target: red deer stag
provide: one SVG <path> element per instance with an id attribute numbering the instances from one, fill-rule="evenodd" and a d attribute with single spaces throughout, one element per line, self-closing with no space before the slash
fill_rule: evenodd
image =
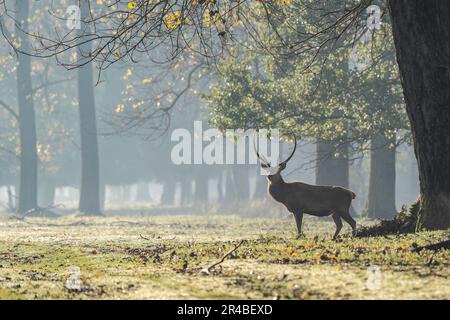
<path id="1" fill-rule="evenodd" d="M 341 218 L 345 220 L 351 227 L 354 234 L 356 227 L 356 223 L 349 213 L 351 202 L 356 196 L 354 192 L 339 186 L 324 186 L 312 185 L 301 182 L 285 182 L 280 174 L 286 167 L 287 162 L 291 159 L 296 150 L 297 142 L 294 137 L 294 149 L 288 158 L 274 167 L 265 159 L 261 157 L 255 147 L 256 154 L 261 163 L 261 167 L 268 172 L 268 192 L 273 199 L 278 202 L 283 204 L 294 216 L 297 224 L 298 235 L 302 237 L 302 221 L 304 213 L 320 217 L 331 215 L 336 225 L 336 230 L 333 239 L 337 237 L 340 232 L 343 225 Z"/>

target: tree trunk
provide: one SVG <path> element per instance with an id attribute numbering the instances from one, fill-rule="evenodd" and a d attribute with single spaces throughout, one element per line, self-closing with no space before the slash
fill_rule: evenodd
<path id="1" fill-rule="evenodd" d="M 31 61 L 30 56 L 18 52 L 18 61 L 17 72 L 19 119 L 20 141 L 20 183 L 18 212 L 23 214 L 32 209 L 37 207 L 37 156 L 36 147 L 37 143 L 36 134 L 35 113 L 34 109 L 31 74 Z M 29 2 L 17 0 L 16 3 L 17 16 L 16 33 L 21 46 L 21 50 L 25 52 L 29 52 L 29 42 L 26 33 L 28 29 Z"/>
<path id="2" fill-rule="evenodd" d="M 39 195 L 40 195 L 39 204 L 40 207 L 49 207 L 54 205 L 55 203 L 55 195 L 56 187 L 54 182 L 50 180 L 48 180 L 41 184 Z"/>
<path id="3" fill-rule="evenodd" d="M 340 155 L 336 157 L 336 150 L 333 142 L 319 140 L 317 143 L 317 153 L 316 176 L 316 185 L 334 185 L 348 188 L 349 184 L 348 148 L 347 144 L 343 144 L 337 151 Z"/>
<path id="4" fill-rule="evenodd" d="M 185 206 L 186 207 L 190 205 L 191 204 L 192 194 L 192 182 L 190 178 L 188 177 L 183 177 L 181 184 L 181 191 L 180 200 L 181 206 Z"/>
<path id="5" fill-rule="evenodd" d="M 141 182 L 137 184 L 136 200 L 140 202 L 150 202 L 151 200 L 151 198 L 149 190 L 149 184 L 146 182 Z"/>
<path id="6" fill-rule="evenodd" d="M 267 195 L 267 180 L 266 176 L 260 174 L 261 170 L 260 165 L 256 166 L 255 175 L 255 189 L 253 197 L 255 199 L 262 199 L 262 200 L 266 199 Z"/>
<path id="7" fill-rule="evenodd" d="M 370 170 L 369 189 L 368 193 L 367 216 L 372 217 L 387 219 L 394 217 L 396 213 L 396 207 L 395 202 L 396 198 L 395 187 L 396 179 L 395 162 L 396 152 L 395 148 L 390 148 L 390 142 L 384 136 L 378 135 L 372 140 L 371 147 Z"/>
<path id="8" fill-rule="evenodd" d="M 124 204 L 128 203 L 132 201 L 131 194 L 131 186 L 127 184 L 121 186 L 121 203 Z"/>
<path id="9" fill-rule="evenodd" d="M 389 4 L 395 45 L 406 105 L 406 109 L 411 123 L 415 152 L 418 164 L 420 184 L 420 207 L 417 224 L 417 229 L 445 229 L 450 227 L 450 88 L 450 1 L 438 0 L 388 0 Z"/>
<path id="10" fill-rule="evenodd" d="M 316 180 L 316 185 L 324 185 L 341 186 L 349 189 L 349 172 L 348 149 L 348 143 L 343 143 L 336 148 L 336 146 L 334 142 L 319 140 L 317 144 Z M 350 208 L 350 214 L 353 216 L 357 214 L 352 204 Z"/>
<path id="11" fill-rule="evenodd" d="M 176 184 L 174 183 L 176 182 L 171 179 L 170 179 L 164 183 L 162 196 L 161 197 L 161 204 L 164 205 L 174 205 L 175 199 Z"/>
<path id="12" fill-rule="evenodd" d="M 206 208 L 208 204 L 209 195 L 208 184 L 209 179 L 206 173 L 198 173 L 195 178 L 195 206 L 196 206 L 202 209 Z"/>
<path id="13" fill-rule="evenodd" d="M 233 176 L 233 172 L 231 166 L 227 166 L 225 170 L 225 190 L 224 203 L 226 206 L 230 206 L 234 204 L 236 200 L 236 189 L 233 187 L 235 186 Z"/>
<path id="14" fill-rule="evenodd" d="M 122 199 L 121 201 L 122 194 L 122 190 L 120 185 L 112 185 L 111 187 L 110 185 L 111 195 L 111 203 L 112 203 L 116 204 L 121 203 Z"/>
<path id="15" fill-rule="evenodd" d="M 8 210 L 12 211 L 11 212 L 15 211 L 16 206 L 15 195 L 13 192 L 12 188 L 9 184 L 7 187 L 7 194 L 8 198 L 7 202 Z M 15 193 L 15 190 L 14 191 Z"/>
<path id="16" fill-rule="evenodd" d="M 105 183 L 101 183 L 100 186 L 100 209 L 102 212 L 105 208 L 106 202 L 106 195 L 107 187 Z"/>
<path id="17" fill-rule="evenodd" d="M 224 174 L 223 170 L 220 170 L 217 176 L 217 183 L 218 203 L 222 203 L 224 200 L 225 195 L 224 192 L 224 184 L 223 186 L 224 178 Z"/>
<path id="18" fill-rule="evenodd" d="M 237 200 L 240 201 L 248 201 L 250 196 L 250 195 L 249 173 L 248 166 L 242 165 L 238 165 L 233 167 L 234 185 L 234 187 L 236 191 Z"/>
<path id="19" fill-rule="evenodd" d="M 92 44 L 88 42 L 83 43 L 84 38 L 80 36 L 78 50 L 78 63 L 83 65 L 78 68 L 78 87 L 79 109 L 80 124 L 81 144 L 81 156 L 82 170 L 80 194 L 79 210 L 87 215 L 101 215 L 100 204 L 99 167 L 98 142 L 97 131 L 93 79 L 92 64 L 87 60 L 90 52 Z M 80 0 L 81 12 L 81 21 L 85 20 L 89 18 L 89 1 L 85 0 Z M 79 33 L 81 35 L 90 33 L 89 26 L 82 24 L 82 28 Z"/>

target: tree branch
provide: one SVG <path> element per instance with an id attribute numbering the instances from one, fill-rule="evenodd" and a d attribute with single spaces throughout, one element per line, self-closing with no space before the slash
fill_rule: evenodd
<path id="1" fill-rule="evenodd" d="M 17 121 L 19 120 L 19 116 L 14 109 L 4 102 L 5 101 L 0 100 L 0 105 L 4 107 Z"/>

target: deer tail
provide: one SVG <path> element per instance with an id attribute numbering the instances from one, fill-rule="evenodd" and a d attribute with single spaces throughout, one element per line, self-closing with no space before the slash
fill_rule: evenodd
<path id="1" fill-rule="evenodd" d="M 351 197 L 351 199 L 355 199 L 356 198 L 356 194 L 352 191 L 348 189 L 344 188 L 343 189 L 349 193 Z"/>
<path id="2" fill-rule="evenodd" d="M 339 186 L 337 187 L 333 187 L 342 191 L 345 191 L 349 196 L 350 194 L 351 199 L 355 199 L 356 198 L 356 194 L 352 191 L 346 188 L 344 188 Z"/>

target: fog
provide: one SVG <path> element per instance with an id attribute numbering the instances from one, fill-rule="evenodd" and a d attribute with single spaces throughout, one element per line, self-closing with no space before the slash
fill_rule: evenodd
<path id="1" fill-rule="evenodd" d="M 122 53 L 110 51 L 104 58 L 91 58 L 103 40 L 95 38 L 72 48 L 69 41 L 64 49 L 64 39 L 53 47 L 50 40 L 65 30 L 74 41 L 88 36 L 90 28 L 96 25 L 83 18 L 94 12 L 105 12 L 102 0 L 93 8 L 71 6 L 66 2 L 43 1 L 16 5 L 7 1 L 3 6 L 1 50 L 0 93 L 1 138 L 0 151 L 0 201 L 4 214 L 54 214 L 61 215 L 78 212 L 95 215 L 99 214 L 216 213 L 231 213 L 241 215 L 279 215 L 284 211 L 267 196 L 267 180 L 256 163 L 226 164 L 222 160 L 209 164 L 173 160 L 173 154 L 178 142 L 174 135 L 177 130 L 186 129 L 194 141 L 184 142 L 203 153 L 208 144 L 203 133 L 194 132 L 194 123 L 200 121 L 204 130 L 213 129 L 220 133 L 230 130 L 263 128 L 268 126 L 264 121 L 225 114 L 227 105 L 216 105 L 215 95 L 229 82 L 224 65 L 231 63 L 221 58 L 211 59 L 187 50 L 174 57 L 169 57 L 173 49 L 165 38 L 152 48 L 122 58 Z M 406 129 L 394 122 L 404 119 L 388 113 L 374 121 L 381 121 L 381 125 L 366 132 L 363 139 L 359 128 L 348 128 L 348 132 L 326 140 L 321 133 L 299 138 L 297 151 L 283 175 L 286 182 L 297 180 L 311 184 L 338 185 L 354 190 L 357 194 L 352 210 L 357 216 L 392 217 L 403 205 L 413 203 L 418 197 L 417 167 Z M 243 64 L 244 73 L 264 82 L 269 80 L 272 69 L 267 63 L 264 51 L 259 51 L 252 61 Z M 255 155 L 250 136 L 246 141 L 246 160 Z M 290 143 L 282 142 L 280 161 L 293 149 Z M 359 68 L 352 53 L 349 62 L 349 74 Z M 374 139 L 386 129 L 387 142 L 377 144 Z M 232 97 L 245 105 L 246 92 Z M 370 108 L 377 110 L 379 101 L 367 99 Z M 376 87 L 368 82 L 359 91 L 371 91 Z M 398 106 L 396 100 L 400 93 L 395 93 L 388 108 Z M 358 137 L 339 146 L 342 137 L 354 136 Z M 235 158 L 225 149 L 220 156 L 224 159 Z M 326 122 L 313 124 L 319 131 L 327 126 Z M 271 100 L 268 104 L 270 109 L 283 101 Z M 307 120 L 298 120 L 297 126 L 308 125 Z M 248 40 L 242 31 L 237 36 Z M 295 135 L 302 136 L 303 132 L 296 129 Z M 284 70 L 274 74 L 279 78 Z M 201 142 L 195 148 L 195 138 Z M 165 25 L 170 30 L 177 26 Z M 243 51 L 240 58 L 247 59 Z M 231 127 L 224 127 L 227 120 Z M 223 136 L 224 141 L 232 138 Z"/>

